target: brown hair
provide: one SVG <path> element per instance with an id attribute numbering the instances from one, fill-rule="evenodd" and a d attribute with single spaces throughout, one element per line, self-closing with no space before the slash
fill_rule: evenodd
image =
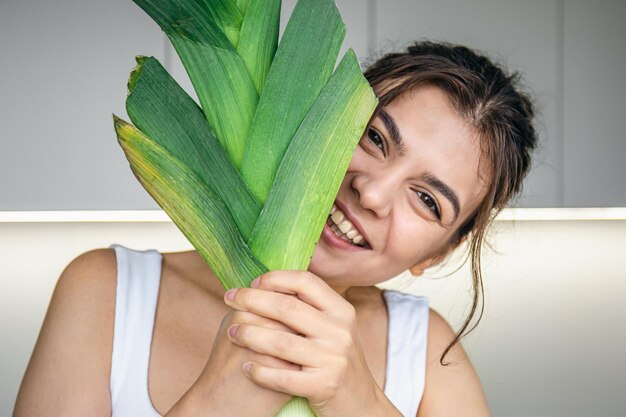
<path id="1" fill-rule="evenodd" d="M 465 47 L 441 42 L 422 41 L 410 45 L 405 52 L 387 54 L 368 67 L 364 75 L 379 96 L 378 110 L 392 102 L 395 98 L 420 86 L 433 85 L 442 90 L 459 113 L 479 134 L 483 156 L 490 166 L 492 175 L 488 192 L 476 211 L 456 232 L 451 243 L 455 246 L 468 236 L 473 285 L 473 300 L 470 312 L 462 326 L 440 357 L 441 364 L 450 350 L 460 339 L 476 328 L 484 313 L 484 293 L 481 269 L 481 251 L 488 225 L 509 200 L 521 191 L 523 179 L 529 170 L 532 152 L 537 145 L 537 135 L 533 125 L 534 112 L 532 102 L 519 86 L 519 73 L 509 74 L 487 58 Z M 478 318 L 474 324 L 470 325 L 478 311 Z"/>

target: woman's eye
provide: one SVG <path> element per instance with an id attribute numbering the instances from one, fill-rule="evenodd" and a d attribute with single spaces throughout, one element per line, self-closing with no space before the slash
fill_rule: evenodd
<path id="1" fill-rule="evenodd" d="M 370 142 L 371 142 L 377 147 L 384 153 L 384 140 L 380 134 L 374 129 L 369 127 L 368 132 L 368 137 Z"/>
<path id="2" fill-rule="evenodd" d="M 416 193 L 418 197 L 425 206 L 434 213 L 434 214 L 439 220 L 441 218 L 441 214 L 435 200 L 429 195 L 423 192 L 419 191 L 416 192 Z"/>

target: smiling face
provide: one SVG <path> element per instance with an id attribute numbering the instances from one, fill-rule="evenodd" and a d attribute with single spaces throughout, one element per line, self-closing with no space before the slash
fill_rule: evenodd
<path id="1" fill-rule="evenodd" d="M 433 86 L 423 86 L 399 97 L 379 112 L 360 141 L 338 193 L 336 205 L 366 240 L 369 247 L 363 248 L 344 243 L 326 226 L 317 245 L 309 270 L 324 279 L 336 289 L 376 284 L 397 275 L 415 264 L 432 259 L 446 252 L 456 231 L 475 211 L 487 192 L 488 173 L 482 170 L 480 149 L 477 134 L 457 113 L 442 90 Z"/>

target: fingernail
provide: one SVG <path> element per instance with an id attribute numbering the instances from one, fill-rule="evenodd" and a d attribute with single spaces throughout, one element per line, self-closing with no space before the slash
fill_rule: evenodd
<path id="1" fill-rule="evenodd" d="M 229 327 L 227 331 L 229 336 L 234 339 L 236 336 L 239 326 L 238 324 L 234 324 Z"/>
<path id="2" fill-rule="evenodd" d="M 224 296 L 224 298 L 228 301 L 234 301 L 237 290 L 237 288 L 227 290 Z"/>
<path id="3" fill-rule="evenodd" d="M 249 374 L 252 366 L 252 364 L 251 362 L 247 362 L 243 365 L 243 369 L 244 373 Z"/>
<path id="4" fill-rule="evenodd" d="M 260 277 L 256 277 L 250 284 L 250 287 L 253 288 L 258 288 L 260 284 Z"/>

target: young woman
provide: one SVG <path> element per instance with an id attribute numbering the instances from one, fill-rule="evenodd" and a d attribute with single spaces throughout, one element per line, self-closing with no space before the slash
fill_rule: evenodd
<path id="1" fill-rule="evenodd" d="M 367 77 L 381 101 L 353 157 L 307 272 L 273 271 L 260 276 L 250 287 L 225 292 L 196 251 L 161 254 L 155 251 L 135 251 L 119 246 L 87 252 L 71 262 L 60 277 L 18 396 L 14 417 L 50 415 L 77 416 L 273 416 L 293 395 L 306 397 L 318 417 L 379 416 L 489 416 L 480 381 L 457 339 L 468 327 L 471 316 L 457 335 L 440 315 L 428 308 L 427 299 L 376 289 L 376 285 L 408 269 L 417 276 L 467 239 L 471 255 L 475 294 L 472 316 L 476 311 L 481 290 L 480 249 L 487 224 L 521 187 L 536 140 L 531 102 L 517 88 L 516 79 L 466 47 L 420 42 L 401 53 L 386 55 L 367 70 Z"/>

